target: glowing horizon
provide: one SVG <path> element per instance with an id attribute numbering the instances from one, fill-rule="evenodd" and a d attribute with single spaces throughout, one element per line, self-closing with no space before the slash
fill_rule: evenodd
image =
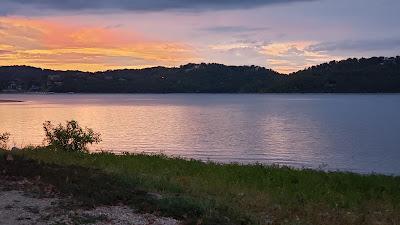
<path id="1" fill-rule="evenodd" d="M 400 3 L 393 0 L 383 0 L 387 4 L 378 4 L 371 0 L 364 1 L 356 0 L 350 4 L 346 1 L 314 0 L 250 1 L 243 3 L 239 1 L 231 1 L 215 4 L 208 1 L 188 4 L 183 1 L 165 2 L 159 5 L 140 0 L 135 0 L 133 4 L 122 1 L 109 2 L 104 0 L 99 6 L 90 1 L 83 5 L 74 0 L 67 5 L 60 2 L 45 1 L 40 4 L 33 1 L 15 1 L 5 0 L 0 11 L 0 66 L 13 65 L 24 65 L 59 70 L 100 71 L 118 69 L 144 68 L 158 66 L 172 67 L 190 63 L 219 63 L 229 65 L 258 65 L 286 74 L 328 61 L 354 57 L 385 56 L 396 56 L 400 50 L 400 32 L 395 21 L 400 18 L 395 9 Z"/>

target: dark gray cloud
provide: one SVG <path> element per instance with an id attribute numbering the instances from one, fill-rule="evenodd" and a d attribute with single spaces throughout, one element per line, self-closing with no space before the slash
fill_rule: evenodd
<path id="1" fill-rule="evenodd" d="M 316 1 L 314 0 L 159 0 L 155 1 L 149 0 L 1 0 L 0 5 L 0 13 L 6 13 L 29 12 L 28 9 L 55 10 L 71 11 L 92 10 L 121 10 L 144 11 L 176 10 L 208 10 L 231 9 L 235 9 L 250 8 L 259 6 L 263 6 L 271 4 L 284 4 L 297 2 Z"/>
<path id="2" fill-rule="evenodd" d="M 1 1 L 0 4 L 0 16 L 5 15 L 11 12 L 16 11 L 16 6 L 18 5 L 14 3 L 11 1 L 7 0 L 5 1 Z"/>
<path id="3" fill-rule="evenodd" d="M 244 33 L 248 32 L 265 31 L 270 29 L 266 27 L 255 27 L 237 26 L 210 26 L 212 27 L 207 27 L 202 29 L 202 30 L 207 32 L 224 33 Z"/>
<path id="4" fill-rule="evenodd" d="M 346 41 L 330 42 L 325 42 L 313 45 L 309 47 L 309 50 L 314 51 L 320 52 L 347 51 L 356 51 L 360 52 L 371 51 L 392 50 L 400 47 L 400 38 L 389 38 L 391 39 L 368 40 L 355 40 L 357 41 L 351 40 Z"/>

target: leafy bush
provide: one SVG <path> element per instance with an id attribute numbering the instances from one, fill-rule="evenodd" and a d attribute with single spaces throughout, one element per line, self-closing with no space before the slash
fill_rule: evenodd
<path id="1" fill-rule="evenodd" d="M 88 128 L 83 128 L 79 125 L 77 121 L 71 120 L 72 121 L 67 121 L 65 127 L 61 124 L 55 127 L 53 125 L 50 121 L 46 121 L 43 125 L 44 130 L 46 138 L 45 139 L 49 146 L 55 149 L 60 150 L 72 152 L 88 152 L 87 146 L 88 144 L 99 143 L 101 140 L 99 133 L 95 133 L 92 129 Z"/>
<path id="2" fill-rule="evenodd" d="M 0 135 L 0 149 L 3 149 L 7 148 L 7 143 L 9 139 L 10 135 L 9 133 L 3 133 L 1 134 Z"/>

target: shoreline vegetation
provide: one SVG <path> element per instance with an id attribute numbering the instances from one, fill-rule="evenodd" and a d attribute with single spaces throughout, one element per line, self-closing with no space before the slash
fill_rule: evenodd
<path id="1" fill-rule="evenodd" d="M 82 153 L 59 151 L 44 146 L 10 151 L 0 151 L 0 169 L 7 175 L 35 179 L 39 176 L 42 181 L 51 185 L 65 195 L 72 196 L 84 206 L 89 207 L 124 204 L 145 213 L 151 213 L 167 217 L 172 217 L 187 224 L 331 224 L 337 225 L 356 224 L 398 224 L 400 220 L 400 177 L 370 174 L 364 175 L 342 172 L 327 172 L 305 169 L 301 170 L 285 167 L 257 165 L 222 164 L 167 157 L 163 155 L 150 155 L 134 154 L 116 155 L 109 153 Z M 12 155 L 13 161 L 6 161 L 8 153 Z"/>
<path id="2" fill-rule="evenodd" d="M 364 175 L 346 172 L 329 172 L 307 169 L 296 169 L 282 166 L 227 164 L 175 158 L 162 155 L 128 154 L 116 155 L 108 152 L 90 153 L 86 145 L 101 142 L 100 134 L 89 128 L 83 128 L 75 121 L 67 121 L 65 125 L 61 124 L 55 125 L 48 121 L 43 124 L 47 146 L 6 149 L 10 134 L 6 133 L 0 135 L 0 178 L 7 177 L 1 180 L 26 180 L 31 183 L 40 182 L 41 186 L 36 192 L 46 192 L 50 190 L 73 201 L 63 206 L 68 208 L 75 207 L 94 210 L 101 206 L 129 208 L 138 213 L 155 215 L 161 218 L 172 218 L 184 225 L 252 225 L 289 224 L 353 225 L 378 224 L 387 225 L 400 223 L 400 177 L 374 174 Z"/>

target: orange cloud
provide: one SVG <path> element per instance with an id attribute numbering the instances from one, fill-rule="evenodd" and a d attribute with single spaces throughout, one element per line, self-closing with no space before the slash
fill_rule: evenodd
<path id="1" fill-rule="evenodd" d="M 57 23 L 46 20 L 20 18 L 18 17 L 0 17 L 0 65 L 28 65 L 56 69 L 76 69 L 88 71 L 94 71 L 121 68 L 140 68 L 153 65 L 161 65 L 172 66 L 196 60 L 194 52 L 191 47 L 182 43 L 149 40 L 134 32 L 117 29 L 110 29 L 99 27 L 82 27 L 72 26 L 65 22 L 59 22 Z"/>
<path id="2" fill-rule="evenodd" d="M 309 47 L 315 43 L 311 41 L 299 41 L 297 42 L 290 42 L 274 43 L 263 46 L 261 52 L 263 54 L 267 57 L 267 62 L 268 66 L 282 73 L 289 73 L 293 72 L 315 65 L 325 62 L 333 60 L 338 60 L 342 58 L 318 52 L 311 51 Z"/>

